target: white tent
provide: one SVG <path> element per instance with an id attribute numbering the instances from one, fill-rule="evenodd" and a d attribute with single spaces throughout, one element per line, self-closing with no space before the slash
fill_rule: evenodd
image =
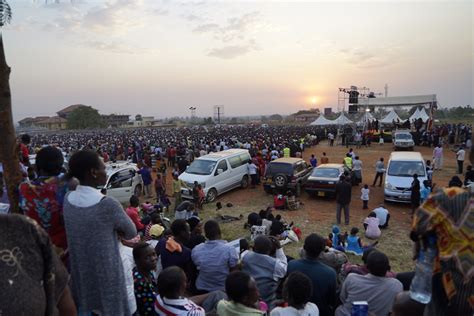
<path id="1" fill-rule="evenodd" d="M 395 121 L 399 120 L 400 122 L 402 121 L 398 115 L 394 110 L 391 110 L 387 115 L 387 116 L 380 121 L 380 123 L 384 123 L 389 124 L 393 123 L 393 121 Z"/>
<path id="2" fill-rule="evenodd" d="M 419 118 L 420 112 L 418 107 L 417 107 L 414 113 L 410 116 L 409 121 L 411 122 Z"/>
<path id="3" fill-rule="evenodd" d="M 365 112 L 364 114 L 357 123 L 359 125 L 363 125 L 365 122 L 374 120 L 375 119 L 373 115 L 369 112 Z"/>
<path id="4" fill-rule="evenodd" d="M 333 124 L 343 125 L 345 124 L 349 124 L 353 123 L 350 119 L 346 117 L 344 113 L 341 113 L 341 114 L 337 119 L 332 122 L 334 122 Z"/>
<path id="5" fill-rule="evenodd" d="M 320 115 L 316 120 L 309 124 L 313 126 L 331 125 L 335 124 L 334 121 L 329 120 L 324 117 L 324 115 Z"/>
<path id="6" fill-rule="evenodd" d="M 419 117 L 424 121 L 422 122 L 427 122 L 429 118 L 429 116 L 426 112 L 425 108 L 423 107 L 421 111 L 419 113 Z"/>
<path id="7" fill-rule="evenodd" d="M 417 108 L 415 112 L 410 118 L 410 122 L 414 122 L 413 121 L 418 119 L 421 118 L 423 122 L 426 122 L 429 118 L 428 113 L 427 115 L 426 111 L 424 107 L 420 110 Z"/>

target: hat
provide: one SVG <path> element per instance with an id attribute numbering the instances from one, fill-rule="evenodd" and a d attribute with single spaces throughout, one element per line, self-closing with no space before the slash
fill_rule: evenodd
<path id="1" fill-rule="evenodd" d="M 332 233 L 335 234 L 339 234 L 340 232 L 340 230 L 338 226 L 337 225 L 333 225 L 332 229 Z"/>
<path id="2" fill-rule="evenodd" d="M 198 216 L 194 216 L 190 217 L 187 221 L 190 227 L 190 231 L 193 231 L 195 227 L 197 227 L 201 221 Z"/>
<path id="3" fill-rule="evenodd" d="M 164 227 L 158 224 L 153 224 L 155 225 L 152 225 L 149 231 L 149 235 L 152 237 L 159 237 L 163 234 L 164 230 Z"/>

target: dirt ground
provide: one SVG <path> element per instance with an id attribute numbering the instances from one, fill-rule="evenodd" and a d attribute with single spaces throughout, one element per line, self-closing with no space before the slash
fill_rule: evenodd
<path id="1" fill-rule="evenodd" d="M 382 236 L 379 240 L 378 249 L 386 253 L 389 257 L 393 271 L 399 272 L 413 269 L 412 252 L 412 243 L 409 238 L 411 208 L 409 204 L 385 203 L 385 207 L 389 210 L 391 216 L 389 228 L 382 231 Z M 249 212 L 256 212 L 268 206 L 273 204 L 273 197 L 263 191 L 261 184 L 255 189 L 237 189 L 219 196 L 217 201 L 221 201 L 224 207 L 221 213 L 235 216 L 244 215 L 242 220 L 222 224 L 223 237 L 228 240 L 239 238 L 249 238 L 249 232 L 243 227 Z M 306 235 L 315 232 L 325 236 L 330 233 L 332 225 L 336 223 L 336 203 L 334 199 L 310 197 L 304 191 L 300 199 L 304 204 L 298 211 L 278 211 L 274 214 L 281 214 L 283 219 L 288 223 L 292 221 L 302 229 L 304 239 Z M 363 237 L 363 221 L 371 209 L 375 208 L 383 202 L 383 187 L 370 187 L 369 210 L 363 210 L 360 191 L 361 187 L 354 186 L 352 192 L 352 200 L 350 206 L 350 226 L 341 225 L 342 232 L 349 231 L 353 227 L 359 227 L 360 231 L 359 236 Z M 387 164 L 392 148 L 391 144 L 375 144 L 370 147 L 353 148 L 363 163 L 363 178 L 362 183 L 371 185 L 375 175 L 375 163 L 382 156 Z M 322 156 L 322 152 L 326 152 L 330 162 L 341 162 L 349 148 L 341 146 L 328 147 L 327 141 L 304 150 L 303 157 L 307 162 L 313 153 L 318 159 Z M 455 163 L 455 154 L 445 147 L 443 170 L 434 172 L 433 179 L 437 186 L 446 186 L 451 178 L 456 172 Z M 205 220 L 212 218 L 216 215 L 215 203 L 205 205 L 204 209 L 200 214 L 201 218 Z M 303 241 L 285 246 L 285 253 L 296 258 L 299 250 L 303 245 Z M 432 148 L 424 147 L 416 147 L 415 151 L 421 152 L 425 160 L 432 159 Z M 349 255 L 349 261 L 360 262 L 360 257 Z M 171 175 L 167 176 L 168 192 L 171 192 Z M 233 203 L 231 208 L 226 207 L 226 203 Z M 363 238 L 365 243 L 371 242 Z"/>

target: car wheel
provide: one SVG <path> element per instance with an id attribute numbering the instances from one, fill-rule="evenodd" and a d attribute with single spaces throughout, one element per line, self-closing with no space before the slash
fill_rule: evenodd
<path id="1" fill-rule="evenodd" d="M 215 201 L 217 197 L 217 193 L 216 189 L 213 188 L 208 191 L 207 197 L 206 199 L 208 203 L 211 203 Z"/>
<path id="2" fill-rule="evenodd" d="M 244 189 L 248 187 L 249 181 L 249 180 L 248 176 L 244 176 L 241 181 L 241 188 L 245 188 Z"/>
<path id="3" fill-rule="evenodd" d="M 139 184 L 135 186 L 134 193 L 135 196 L 140 197 L 142 193 L 142 186 L 143 185 Z"/>
<path id="4" fill-rule="evenodd" d="M 295 189 L 295 196 L 298 197 L 301 195 L 301 183 L 297 183 Z"/>
<path id="5" fill-rule="evenodd" d="M 273 181 L 274 179 L 275 186 L 280 189 L 284 188 L 287 184 L 287 178 L 285 174 L 277 174 L 276 176 L 275 174 Z"/>

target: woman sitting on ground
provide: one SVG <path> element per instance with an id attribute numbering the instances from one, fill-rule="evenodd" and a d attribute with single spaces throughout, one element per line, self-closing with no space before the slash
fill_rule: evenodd
<path id="1" fill-rule="evenodd" d="M 357 235 L 359 231 L 358 227 L 353 227 L 350 232 L 350 234 L 347 238 L 347 243 L 346 252 L 350 252 L 355 254 L 358 255 L 362 255 L 364 250 L 374 247 L 378 242 L 379 241 L 377 241 L 370 245 L 363 245 L 361 239 Z"/>

